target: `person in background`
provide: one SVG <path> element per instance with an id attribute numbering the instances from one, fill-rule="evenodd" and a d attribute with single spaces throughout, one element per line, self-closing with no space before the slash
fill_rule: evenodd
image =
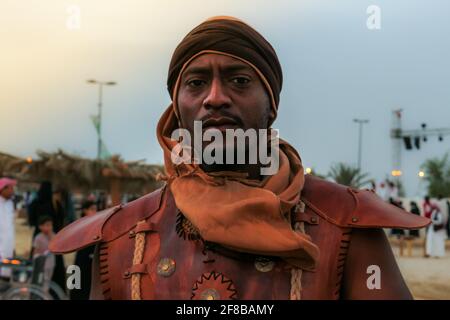
<path id="1" fill-rule="evenodd" d="M 76 220 L 74 203 L 71 192 L 68 189 L 64 188 L 61 191 L 62 204 L 65 214 L 65 220 L 64 225 L 70 224 L 71 223 Z"/>
<path id="2" fill-rule="evenodd" d="M 437 206 L 432 202 L 430 198 L 427 194 L 424 199 L 423 206 L 423 214 L 425 218 L 431 219 L 433 212 L 438 210 Z M 430 246 L 428 243 L 429 238 L 428 234 L 433 226 L 431 225 L 427 227 L 424 245 L 424 257 L 428 258 L 429 257 L 429 253 L 428 253 Z"/>
<path id="3" fill-rule="evenodd" d="M 66 207 L 63 196 L 63 190 L 61 189 L 57 189 L 53 192 L 52 197 L 52 201 L 53 209 L 52 214 L 53 228 L 55 233 L 59 232 L 66 224 L 67 226 L 67 214 L 65 208 Z"/>
<path id="4" fill-rule="evenodd" d="M 389 203 L 391 198 L 395 201 L 397 201 L 399 197 L 399 191 L 397 187 L 394 182 L 387 180 L 386 179 L 386 184 L 385 197 L 384 197 Z"/>
<path id="5" fill-rule="evenodd" d="M 447 233 L 447 238 L 450 238 L 450 218 L 448 220 L 447 218 L 447 227 L 446 225 Z M 447 208 L 447 212 L 449 216 L 450 217 L 450 202 L 448 199 L 446 202 Z"/>
<path id="6" fill-rule="evenodd" d="M 436 204 L 432 203 L 429 196 L 425 196 L 423 205 L 423 209 L 424 215 L 425 217 L 430 219 L 434 210 L 436 210 Z"/>
<path id="7" fill-rule="evenodd" d="M 404 230 L 400 229 L 392 229 L 391 231 L 391 235 L 394 236 L 394 235 L 398 237 L 397 238 L 401 239 L 405 234 Z M 396 199 L 391 197 L 390 199 L 389 197 L 389 203 L 399 208 L 404 209 L 404 208 L 401 201 L 397 201 Z"/>
<path id="8" fill-rule="evenodd" d="M 15 242 L 14 209 L 14 205 L 12 199 L 14 195 L 14 188 L 16 184 L 15 180 L 7 178 L 1 178 L 0 181 L 0 259 L 7 258 L 11 258 L 14 256 Z M 5 270 L 0 269 L 0 277 L 6 277 L 6 278 L 10 276 L 10 270 L 4 269 Z"/>
<path id="9" fill-rule="evenodd" d="M 413 250 L 414 240 L 420 236 L 419 231 L 418 229 L 413 229 L 408 231 L 408 233 L 401 237 L 400 242 L 400 256 L 403 256 L 404 249 L 404 245 L 406 245 L 407 253 L 407 255 L 411 257 L 412 255 Z M 416 202 L 412 201 L 410 203 L 410 212 L 418 216 L 420 216 L 420 211 L 418 207 Z"/>
<path id="10" fill-rule="evenodd" d="M 60 189 L 58 189 L 53 192 L 52 197 L 52 207 L 53 209 L 51 218 L 53 223 L 53 231 L 56 233 L 63 229 L 66 224 L 66 214 L 63 206 L 62 197 L 62 193 Z M 64 260 L 62 255 L 56 255 L 55 258 L 55 266 L 52 278 L 52 281 L 59 285 L 64 291 L 66 287 L 66 270 Z"/>
<path id="11" fill-rule="evenodd" d="M 448 218 L 446 203 L 441 194 L 440 196 L 439 194 L 437 203 L 434 206 L 431 215 L 432 225 L 428 227 L 427 237 L 426 242 L 426 255 L 428 256 L 437 258 L 445 256 L 445 240 L 447 237 L 446 227 Z"/>
<path id="12" fill-rule="evenodd" d="M 47 215 L 51 215 L 54 210 L 52 200 L 52 185 L 49 181 L 45 181 L 41 183 L 38 191 L 37 196 L 30 204 L 28 209 L 29 225 L 34 228 L 33 239 L 39 231 L 38 223 L 40 216 Z"/>
<path id="13" fill-rule="evenodd" d="M 371 181 L 370 182 L 370 187 L 371 185 L 370 190 L 372 190 L 375 194 L 377 190 L 376 184 L 374 180 L 373 180 Z"/>
<path id="14" fill-rule="evenodd" d="M 447 239 L 447 227 L 449 219 L 449 214 L 450 214 L 448 205 L 448 201 L 445 199 L 444 198 L 442 194 L 439 194 L 437 199 L 437 203 L 436 204 L 439 209 L 439 210 L 442 215 L 443 223 L 444 223 L 443 228 L 445 230 L 445 234 L 444 241 L 446 237 Z"/>
<path id="15" fill-rule="evenodd" d="M 416 202 L 415 201 L 411 201 L 410 204 L 410 212 L 419 216 L 420 216 L 420 210 Z M 419 237 L 419 230 L 415 229 L 417 230 L 409 230 L 409 236 L 412 237 L 416 238 Z"/>
<path id="16" fill-rule="evenodd" d="M 41 185 L 36 199 L 30 204 L 29 211 L 29 221 L 30 225 L 35 227 L 33 238 L 36 236 L 39 231 L 38 222 L 41 216 L 49 216 L 52 218 L 53 230 L 56 233 L 60 231 L 65 225 L 65 212 L 62 204 L 61 191 L 59 190 L 53 191 L 51 182 L 45 180 Z M 66 273 L 63 256 L 59 255 L 55 257 L 55 266 L 52 281 L 59 285 L 62 289 L 66 287 L 65 280 Z M 31 256 L 33 256 L 33 249 L 31 252 Z"/>
<path id="17" fill-rule="evenodd" d="M 46 256 L 44 267 L 44 273 L 43 286 L 44 290 L 48 291 L 52 277 L 54 272 L 55 264 L 55 256 L 50 252 L 48 247 L 51 240 L 54 236 L 52 219 L 50 216 L 46 216 L 42 215 L 44 216 L 39 217 L 38 226 L 40 232 L 35 236 L 33 243 L 33 260 L 43 255 Z"/>
<path id="18" fill-rule="evenodd" d="M 91 283 L 92 264 L 95 246 L 90 246 L 85 248 L 78 251 L 75 260 L 75 264 L 80 268 L 81 280 L 81 289 L 72 289 L 70 292 L 70 300 L 89 300 Z M 95 215 L 97 211 L 97 207 L 95 202 L 87 200 L 83 203 L 81 217 L 86 217 L 90 216 Z"/>
<path id="19" fill-rule="evenodd" d="M 103 192 L 100 192 L 99 196 L 98 194 L 97 202 L 96 202 L 98 210 L 105 210 L 108 206 L 108 199 L 107 195 Z"/>

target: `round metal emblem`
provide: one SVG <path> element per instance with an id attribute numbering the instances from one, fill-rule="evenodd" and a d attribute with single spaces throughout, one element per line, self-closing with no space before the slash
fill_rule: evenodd
<path id="1" fill-rule="evenodd" d="M 162 258 L 158 264 L 157 269 L 157 274 L 164 277 L 167 277 L 171 276 L 174 272 L 176 268 L 176 264 L 174 260 L 170 258 Z"/>
<path id="2" fill-rule="evenodd" d="M 220 299 L 220 295 L 218 291 L 216 289 L 212 288 L 208 288 L 201 292 L 200 297 L 201 300 L 218 300 Z"/>

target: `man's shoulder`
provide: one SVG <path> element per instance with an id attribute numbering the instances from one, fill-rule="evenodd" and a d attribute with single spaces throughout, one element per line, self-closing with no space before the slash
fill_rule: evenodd
<path id="1" fill-rule="evenodd" d="M 166 188 L 163 187 L 125 205 L 121 204 L 99 212 L 92 216 L 82 218 L 68 225 L 55 235 L 50 244 L 50 249 L 53 253 L 60 254 L 76 251 L 95 244 L 102 241 L 109 241 L 127 232 L 135 226 L 138 221 L 148 218 L 159 209 L 162 197 Z"/>
<path id="2" fill-rule="evenodd" d="M 323 219 L 331 223 L 340 227 L 363 228 L 392 228 L 415 229 L 421 228 L 429 224 L 429 219 L 409 213 L 404 210 L 385 202 L 371 190 L 359 190 L 345 186 L 309 175 L 307 175 L 304 187 L 301 196 L 302 200 L 308 208 Z"/>

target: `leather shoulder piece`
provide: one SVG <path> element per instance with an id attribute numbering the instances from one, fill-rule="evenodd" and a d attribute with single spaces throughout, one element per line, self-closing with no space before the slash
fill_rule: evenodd
<path id="1" fill-rule="evenodd" d="M 410 229 L 416 229 L 424 227 L 430 224 L 430 220 L 424 217 L 412 214 L 404 210 L 385 202 L 372 191 L 368 190 L 357 190 L 318 178 L 310 175 L 306 175 L 305 185 L 302 191 L 302 201 L 312 210 L 324 219 L 331 223 L 341 227 L 362 228 L 387 228 Z"/>
<path id="2" fill-rule="evenodd" d="M 117 211 L 121 210 L 121 205 L 119 205 L 114 207 L 104 210 L 92 216 L 82 218 L 72 223 L 59 231 L 51 241 L 49 245 L 50 251 L 56 254 L 60 254 L 72 252 L 94 244 L 102 240 L 102 228 L 106 220 Z"/>
<path id="3" fill-rule="evenodd" d="M 135 227 L 139 221 L 147 219 L 159 210 L 162 204 L 164 196 L 169 192 L 165 192 L 167 188 L 165 186 L 157 190 L 123 206 L 122 209 L 105 222 L 103 230 L 103 241 L 112 241 Z"/>
<path id="4" fill-rule="evenodd" d="M 116 225 L 113 229 L 116 233 L 121 231 L 126 232 L 126 229 L 132 220 L 135 224 L 140 220 L 140 216 L 147 216 L 159 209 L 161 197 L 165 188 L 164 187 L 125 205 L 119 205 L 102 211 L 90 217 L 84 217 L 70 224 L 57 233 L 50 243 L 49 247 L 50 251 L 56 254 L 63 254 L 73 252 L 103 241 L 108 241 L 111 236 L 111 231 L 105 232 L 105 226 L 108 225 L 110 220 L 119 215 L 123 218 L 125 215 L 129 214 L 128 219 L 120 225 Z"/>

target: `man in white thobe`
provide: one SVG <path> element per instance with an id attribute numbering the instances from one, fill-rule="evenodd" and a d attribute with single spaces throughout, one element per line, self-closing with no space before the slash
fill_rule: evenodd
<path id="1" fill-rule="evenodd" d="M 8 178 L 0 178 L 0 260 L 3 259 L 12 258 L 14 255 L 15 242 L 14 205 L 12 199 L 14 192 L 14 186 L 16 185 L 16 181 Z M 0 269 L 0 277 L 8 277 L 10 274 L 10 270 L 4 269 Z"/>
<path id="2" fill-rule="evenodd" d="M 432 223 L 429 227 L 427 234 L 426 245 L 426 252 L 428 256 L 435 257 L 445 257 L 445 241 L 447 237 L 446 226 L 448 219 L 448 211 L 447 207 L 446 200 L 439 197 L 436 203 L 436 210 L 433 210 L 431 217 Z"/>

